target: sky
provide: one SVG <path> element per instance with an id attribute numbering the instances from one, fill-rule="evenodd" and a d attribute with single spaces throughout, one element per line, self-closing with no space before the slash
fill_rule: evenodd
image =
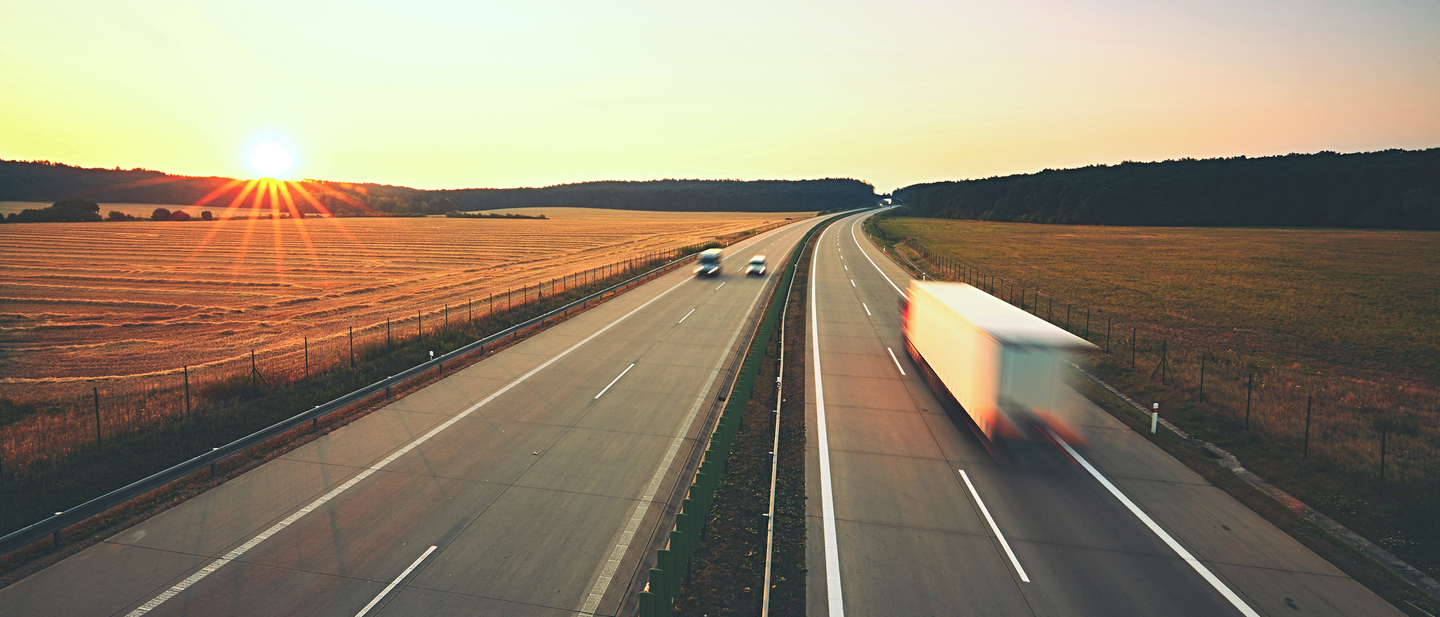
<path id="1" fill-rule="evenodd" d="M 593 180 L 679 178 L 787 179 L 845 177 L 867 180 L 883 192 L 920 182 L 986 177 L 1102 163 L 1322 151 L 1348 152 L 1440 147 L 1440 0 L 1056 0 L 812 1 L 527 2 L 103 1 L 5 2 L 0 17 L 0 160 L 48 160 L 89 167 L 139 167 L 181 174 L 256 177 L 249 153 L 261 143 L 281 144 L 294 162 L 290 177 L 439 188 L 539 186 Z"/>

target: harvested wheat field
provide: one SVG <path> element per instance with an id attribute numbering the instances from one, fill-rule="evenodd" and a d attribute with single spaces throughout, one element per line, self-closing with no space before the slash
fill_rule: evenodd
<path id="1" fill-rule="evenodd" d="M 21 224 L 0 226 L 0 262 L 7 273 L 0 294 L 0 398 L 30 400 L 89 395 L 91 382 L 177 375 L 182 370 L 248 369 L 252 350 L 260 350 L 261 361 L 296 363 L 307 345 L 310 364 L 324 364 L 324 355 L 337 356 L 349 337 L 385 337 L 387 318 L 397 334 L 486 311 L 493 295 L 574 275 L 592 268 L 809 215 L 778 213 L 679 213 L 547 208 L 524 210 L 525 214 L 545 214 L 549 220 L 519 219 L 373 218 L 167 222 Z"/>

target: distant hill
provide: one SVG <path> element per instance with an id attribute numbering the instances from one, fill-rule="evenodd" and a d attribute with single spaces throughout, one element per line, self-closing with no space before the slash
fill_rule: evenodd
<path id="1" fill-rule="evenodd" d="M 825 210 L 875 204 L 877 199 L 873 185 L 854 179 L 821 179 L 817 180 L 677 180 L 588 182 L 536 188 L 427 190 L 387 185 L 306 180 L 298 183 L 329 211 L 353 215 L 401 212 L 441 213 L 523 207 L 579 207 L 638 210 L 771 212 Z M 27 201 L 44 202 L 81 197 L 95 202 L 191 205 L 204 201 L 211 208 L 225 208 L 240 195 L 244 185 L 229 178 L 176 176 L 153 170 L 91 169 L 50 162 L 0 161 L 0 201 Z M 317 212 L 317 208 L 297 195 L 295 205 L 304 212 Z M 253 203 L 253 195 L 243 202 L 247 207 Z"/>
<path id="2" fill-rule="evenodd" d="M 1349 154 L 1326 152 L 1254 158 L 1181 159 L 1147 163 L 1128 162 L 983 179 L 919 184 L 897 190 L 893 195 L 905 204 L 894 214 L 906 216 L 1046 223 L 1156 226 L 1349 227 L 1440 230 L 1440 147 L 1417 151 L 1396 150 Z"/>

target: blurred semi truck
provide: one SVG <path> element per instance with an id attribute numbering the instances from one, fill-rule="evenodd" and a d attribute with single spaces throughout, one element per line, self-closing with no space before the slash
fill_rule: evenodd
<path id="1" fill-rule="evenodd" d="M 1096 347 L 1087 341 L 967 284 L 912 281 L 901 304 L 904 334 L 909 355 L 923 371 L 930 386 L 958 423 L 968 419 L 984 438 L 994 443 L 1040 439 L 1047 428 L 1070 443 L 1082 443 L 1081 436 L 1056 415 L 1068 354 Z"/>

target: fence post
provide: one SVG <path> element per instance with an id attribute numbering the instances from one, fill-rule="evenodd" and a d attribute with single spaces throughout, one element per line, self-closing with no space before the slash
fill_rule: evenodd
<path id="1" fill-rule="evenodd" d="M 423 315 L 421 311 L 417 310 L 417 339 L 423 339 Z"/>
<path id="2" fill-rule="evenodd" d="M 386 325 L 387 329 L 387 354 L 391 349 L 391 323 L 390 318 L 387 317 Z"/>
<path id="3" fill-rule="evenodd" d="M 1249 374 L 1247 382 L 1247 394 L 1245 415 L 1245 429 L 1249 431 L 1250 425 L 1251 395 L 1253 390 L 1253 372 Z"/>
<path id="4" fill-rule="evenodd" d="M 1388 424 L 1381 424 L 1381 431 L 1380 454 L 1380 491 L 1383 496 L 1385 490 L 1386 476 L 1386 448 L 1388 428 Z"/>
<path id="5" fill-rule="evenodd" d="M 355 361 L 353 345 L 353 325 L 349 327 L 349 342 L 350 364 L 353 369 L 355 365 Z M 307 352 L 307 359 L 308 357 L 308 350 Z M 307 369 L 307 376 L 308 374 L 308 367 Z"/>
<path id="6" fill-rule="evenodd" d="M 96 436 L 97 448 L 102 445 L 101 430 L 101 422 L 99 406 L 98 387 L 93 387 L 94 407 L 95 416 Z"/>
<path id="7" fill-rule="evenodd" d="M 467 298 L 467 321 L 473 323 L 473 298 Z"/>
<path id="8" fill-rule="evenodd" d="M 1162 339 L 1162 357 L 1150 377 L 1153 379 L 1158 372 L 1162 385 L 1166 383 L 1166 374 L 1168 371 L 1168 339 Z"/>
<path id="9" fill-rule="evenodd" d="M 308 351 L 308 336 L 303 338 L 305 376 L 307 380 L 309 376 Z"/>
<path id="10" fill-rule="evenodd" d="M 1313 398 L 1313 393 L 1307 396 L 1307 405 L 1305 421 L 1304 439 L 1302 449 L 1302 459 L 1308 458 L 1308 440 L 1310 431 L 1311 413 Z"/>
<path id="11" fill-rule="evenodd" d="M 186 414 L 187 418 L 191 414 L 191 409 L 190 386 L 188 376 L 188 365 L 183 367 L 185 387 L 185 394 Z"/>
<path id="12" fill-rule="evenodd" d="M 1091 309 L 1087 308 L 1084 334 L 1083 338 L 1088 339 L 1089 334 L 1090 316 L 1090 310 Z"/>
<path id="13" fill-rule="evenodd" d="M 1199 389 L 1199 400 L 1203 401 L 1204 395 L 1205 365 L 1206 367 L 1206 354 L 1202 351 L 1201 358 Z"/>
<path id="14" fill-rule="evenodd" d="M 250 375 L 252 386 L 252 395 L 258 395 L 258 390 L 256 382 L 256 376 L 258 375 L 258 371 L 256 367 L 255 354 L 253 347 L 251 351 L 252 361 L 252 371 Z"/>

